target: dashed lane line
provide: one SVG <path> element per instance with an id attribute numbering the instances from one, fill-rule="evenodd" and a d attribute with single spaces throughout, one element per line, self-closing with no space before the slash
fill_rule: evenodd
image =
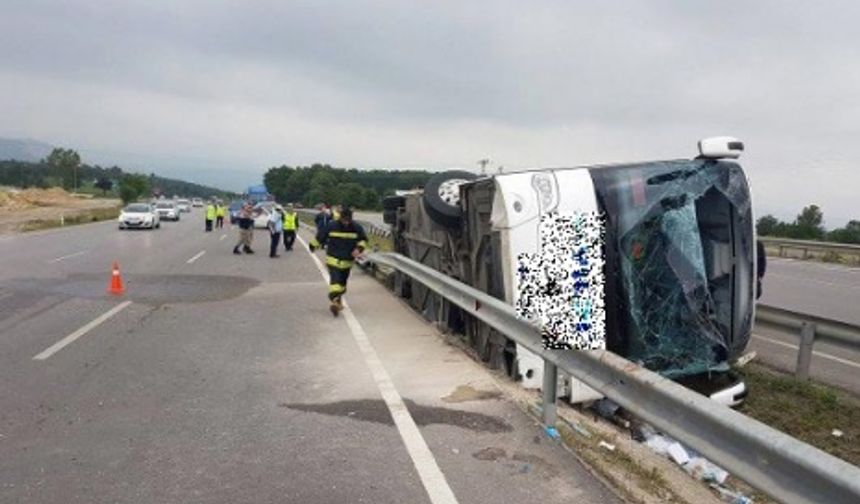
<path id="1" fill-rule="evenodd" d="M 186 261 L 188 263 L 186 264 L 191 264 L 204 255 L 207 251 L 203 250 Z"/>
<path id="2" fill-rule="evenodd" d="M 132 303 L 131 301 L 123 301 L 95 319 L 57 342 L 32 358 L 35 360 L 45 360 L 50 357 L 103 323 L 124 309 Z"/>
<path id="3" fill-rule="evenodd" d="M 83 255 L 88 251 L 80 251 L 74 253 L 55 258 L 48 261 L 48 262 L 53 263 L 61 262 L 61 261 L 72 258 L 77 257 Z"/>
<path id="4" fill-rule="evenodd" d="M 395 424 L 431 502 L 435 504 L 457 504 L 458 502 L 446 479 L 397 390 L 393 382 L 378 356 L 362 326 L 356 318 L 346 302 L 344 302 L 343 315 L 353 337 L 356 342 Z M 324 279 L 329 280 L 326 269 L 317 257 L 308 251 L 307 244 L 301 237 L 296 237 L 312 258 Z"/>

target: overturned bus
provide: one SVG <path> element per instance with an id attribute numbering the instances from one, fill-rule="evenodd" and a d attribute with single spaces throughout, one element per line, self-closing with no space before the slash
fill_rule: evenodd
<path id="1" fill-rule="evenodd" d="M 540 227 L 548 215 L 597 214 L 602 218 L 601 242 L 600 323 L 605 348 L 730 406 L 739 404 L 746 394 L 745 384 L 728 366 L 744 350 L 750 337 L 754 313 L 756 250 L 749 186 L 741 166 L 736 161 L 744 145 L 728 136 L 699 141 L 700 156 L 690 159 L 569 168 L 555 168 L 478 177 L 467 171 L 449 171 L 434 175 L 422 190 L 384 199 L 384 219 L 391 227 L 396 251 L 517 307 L 522 304 L 522 257 L 559 250 L 548 245 Z M 542 361 L 529 351 L 435 295 L 425 287 L 399 275 L 395 279 L 395 290 L 428 319 L 462 335 L 484 361 L 518 379 L 527 387 L 538 388 L 542 382 Z M 560 386 L 575 402 L 599 397 L 597 393 L 568 376 Z"/>

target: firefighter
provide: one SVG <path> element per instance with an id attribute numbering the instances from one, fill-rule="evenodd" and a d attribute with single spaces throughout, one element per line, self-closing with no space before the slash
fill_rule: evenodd
<path id="1" fill-rule="evenodd" d="M 296 237 L 296 233 L 298 226 L 298 217 L 296 212 L 295 212 L 293 204 L 288 204 L 285 210 L 283 218 L 283 238 L 285 249 L 285 251 L 291 251 Z"/>
<path id="2" fill-rule="evenodd" d="M 207 206 L 205 210 L 205 232 L 212 232 L 213 222 L 216 217 L 216 209 L 214 204 L 210 201 Z"/>
<path id="3" fill-rule="evenodd" d="M 361 255 L 367 245 L 367 237 L 362 226 L 352 221 L 352 210 L 345 206 L 339 213 L 339 219 L 331 222 L 327 227 L 318 232 L 316 237 L 309 244 L 311 252 L 326 246 L 327 255 L 326 263 L 330 276 L 329 292 L 330 308 L 333 315 L 337 316 L 342 309 L 342 298 L 346 291 L 348 278 L 355 258 Z"/>

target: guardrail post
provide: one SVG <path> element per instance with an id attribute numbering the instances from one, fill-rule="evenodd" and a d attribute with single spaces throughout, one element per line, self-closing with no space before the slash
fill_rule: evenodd
<path id="1" fill-rule="evenodd" d="M 556 409 L 558 374 L 556 365 L 550 362 L 545 360 L 544 364 L 542 394 L 543 398 L 542 413 L 542 421 L 545 426 L 555 426 L 557 419 L 557 411 Z"/>
<path id="2" fill-rule="evenodd" d="M 813 346 L 814 344 L 816 323 L 812 322 L 807 322 L 803 321 L 801 327 L 801 337 L 798 352 L 796 372 L 796 379 L 808 380 Z"/>

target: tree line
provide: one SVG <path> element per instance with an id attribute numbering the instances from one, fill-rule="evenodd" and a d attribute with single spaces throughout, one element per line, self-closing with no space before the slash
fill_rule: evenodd
<path id="1" fill-rule="evenodd" d="M 827 231 L 823 225 L 823 211 L 816 205 L 810 205 L 803 208 L 802 210 L 792 222 L 784 222 L 769 214 L 757 219 L 756 228 L 758 235 L 785 238 L 824 241 L 854 244 L 860 244 L 860 220 L 851 220 L 843 227 Z"/>
<path id="2" fill-rule="evenodd" d="M 91 188 L 100 190 L 103 196 L 111 195 L 120 197 L 124 202 L 135 201 L 139 198 L 159 195 L 209 198 L 214 196 L 225 199 L 235 198 L 237 194 L 210 187 L 170 178 L 161 177 L 152 173 L 148 175 L 127 172 L 118 166 L 104 167 L 82 163 L 79 155 L 74 149 L 55 148 L 46 158 L 38 162 L 31 162 L 12 160 L 0 161 L 0 184 L 27 188 L 34 187 L 38 188 L 61 187 L 70 191 Z"/>
<path id="3" fill-rule="evenodd" d="M 349 205 L 355 208 L 370 210 L 380 210 L 382 197 L 393 194 L 395 190 L 422 187 L 433 174 L 422 170 L 389 171 L 383 170 L 366 170 L 335 168 L 327 164 L 314 164 L 310 166 L 282 166 L 269 168 L 264 177 L 264 182 L 268 191 L 279 201 L 285 203 L 298 203 L 309 207 L 320 203 Z"/>

